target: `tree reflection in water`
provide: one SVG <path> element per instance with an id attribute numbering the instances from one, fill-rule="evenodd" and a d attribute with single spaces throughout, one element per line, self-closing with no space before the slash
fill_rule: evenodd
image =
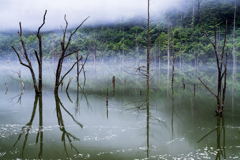
<path id="1" fill-rule="evenodd" d="M 22 151 L 20 157 L 23 158 L 24 154 L 24 152 L 26 145 L 30 130 L 31 130 L 33 121 L 35 116 L 38 100 L 39 102 L 39 125 L 38 132 L 36 137 L 36 141 L 35 143 L 37 144 L 39 140 L 39 136 L 40 138 L 40 150 L 38 156 L 40 160 L 42 156 L 43 146 L 43 130 L 42 132 L 43 127 L 42 110 L 42 97 L 40 96 L 35 96 L 35 100 L 34 102 L 32 114 L 30 120 L 26 125 L 21 128 L 21 131 L 19 135 L 17 140 L 13 146 L 14 148 L 18 142 L 21 138 L 24 133 L 26 133 L 25 136 L 24 142 L 22 147 Z"/>
<path id="2" fill-rule="evenodd" d="M 202 137 L 197 143 L 199 143 L 204 139 L 214 132 L 216 131 L 217 133 L 217 146 L 216 153 L 217 151 L 216 158 L 217 159 L 221 160 L 221 157 L 223 157 L 222 159 L 226 159 L 225 144 L 225 124 L 224 117 L 222 116 L 217 116 L 217 128 L 214 129 Z M 222 146 L 221 143 L 221 137 L 223 138 L 222 142 L 223 140 Z"/>
<path id="3" fill-rule="evenodd" d="M 66 143 L 66 137 L 68 141 L 72 149 L 73 148 L 78 154 L 79 152 L 75 146 L 74 147 L 72 143 L 73 139 L 75 141 L 77 141 L 75 140 L 80 141 L 80 139 L 76 137 L 69 132 L 65 129 L 64 123 L 62 115 L 61 108 L 61 106 L 63 110 L 67 113 L 68 113 L 68 115 L 72 118 L 74 122 L 82 128 L 83 128 L 83 125 L 77 121 L 75 119 L 71 113 L 69 112 L 68 111 L 63 105 L 60 100 L 57 93 L 56 95 L 55 93 L 56 110 L 57 117 L 58 121 L 59 128 L 62 133 L 61 140 L 63 143 L 65 152 L 66 152 L 67 157 L 69 157 L 67 150 Z"/>
<path id="4" fill-rule="evenodd" d="M 22 146 L 22 150 L 20 156 L 22 159 L 24 156 L 24 151 L 27 143 L 28 137 L 32 128 L 32 126 L 36 112 L 37 108 L 37 104 L 39 101 L 39 124 L 38 131 L 36 136 L 35 145 L 39 143 L 40 147 L 39 149 L 38 158 L 40 159 L 42 158 L 43 150 L 43 121 L 42 100 L 42 96 L 35 96 L 35 99 L 31 116 L 30 120 L 27 124 L 22 127 L 19 135 L 18 138 L 14 144 L 13 147 L 16 147 L 17 143 L 20 141 L 21 137 L 25 134 L 24 141 Z M 69 132 L 65 128 L 61 109 L 63 109 L 72 119 L 76 124 L 82 128 L 83 128 L 83 125 L 77 121 L 75 119 L 71 113 L 64 107 L 59 98 L 57 94 L 55 94 L 56 109 L 56 113 L 58 122 L 59 128 L 62 133 L 61 140 L 63 143 L 65 152 L 67 157 L 69 157 L 66 145 L 67 140 L 72 148 L 78 153 L 79 153 L 77 149 L 72 143 L 74 141 L 80 141 L 80 139 L 73 135 Z"/>

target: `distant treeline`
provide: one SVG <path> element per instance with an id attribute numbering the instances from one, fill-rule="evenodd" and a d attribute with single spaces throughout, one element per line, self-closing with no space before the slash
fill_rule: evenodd
<path id="1" fill-rule="evenodd" d="M 170 54 L 172 54 L 172 45 L 173 31 L 174 33 L 174 50 L 176 58 L 181 53 L 184 61 L 194 62 L 197 56 L 200 62 L 211 62 L 215 61 L 215 56 L 213 48 L 206 37 L 202 29 L 198 8 L 198 0 L 183 0 L 183 5 L 166 11 L 164 14 L 156 15 L 151 15 L 151 28 L 150 32 L 151 40 L 151 53 L 154 58 L 160 56 L 161 61 L 167 61 L 168 37 L 168 27 L 170 30 L 170 34 L 169 38 L 170 46 Z M 129 19 L 125 18 L 114 24 L 103 24 L 81 27 L 73 37 L 73 39 L 69 47 L 69 52 L 80 48 L 80 53 L 85 54 L 91 52 L 90 60 L 93 59 L 102 60 L 110 58 L 116 58 L 120 60 L 134 60 L 137 58 L 144 60 L 146 56 L 146 43 L 147 33 L 145 19 L 131 18 Z M 213 13 L 215 19 L 217 30 L 216 30 L 218 46 L 222 46 L 223 43 L 226 25 L 226 20 L 228 21 L 227 40 L 226 45 L 229 49 L 229 59 L 231 64 L 233 48 L 233 31 L 235 4 L 235 0 L 200 0 L 200 6 L 205 28 L 212 39 L 214 39 L 214 25 L 211 12 Z M 61 50 L 60 45 L 62 33 L 61 29 L 57 30 L 41 33 L 43 38 L 43 56 L 45 60 L 51 60 L 59 57 Z M 0 35 L 0 58 L 17 59 L 17 58 L 11 46 L 17 47 L 21 48 L 19 37 L 16 30 L 9 32 L 2 32 Z M 38 41 L 35 33 L 30 31 L 23 31 L 23 38 L 30 57 L 34 58 L 34 49 L 38 50 Z M 235 46 L 236 56 L 239 56 L 240 52 L 240 1 L 236 0 L 235 39 Z M 170 22 L 170 27 L 169 27 L 168 22 Z M 75 58 L 74 56 L 69 58 Z M 70 33 L 71 29 L 68 30 Z"/>

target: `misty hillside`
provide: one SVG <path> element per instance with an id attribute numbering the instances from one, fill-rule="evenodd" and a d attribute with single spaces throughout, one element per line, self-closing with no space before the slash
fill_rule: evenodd
<path id="1" fill-rule="evenodd" d="M 198 8 L 198 2 L 195 0 L 194 1 L 184 0 L 179 8 L 169 8 L 160 14 L 155 13 L 150 17 L 151 25 L 150 36 L 151 34 L 151 55 L 156 57 L 160 56 L 161 61 L 166 61 L 167 57 L 168 27 L 170 31 L 170 46 L 172 46 L 173 31 L 174 33 L 174 51 L 177 57 L 181 54 L 185 62 L 189 62 L 194 61 L 196 57 L 199 57 L 200 63 L 210 62 L 215 61 L 215 55 L 213 54 L 213 48 L 206 37 L 202 29 Z M 145 19 L 139 17 L 139 16 L 134 15 L 132 16 L 124 17 L 113 23 L 88 24 L 79 29 L 73 37 L 73 39 L 69 47 L 69 52 L 79 48 L 82 54 L 92 53 L 89 59 L 93 59 L 94 57 L 99 60 L 114 58 L 128 60 L 136 59 L 138 56 L 140 60 L 145 60 L 146 50 L 146 42 L 145 40 L 147 36 Z M 226 45 L 229 49 L 229 53 L 233 53 L 233 38 L 234 18 L 235 0 L 201 0 L 200 3 L 201 12 L 203 19 L 204 26 L 212 39 L 214 36 L 214 25 L 211 12 L 213 13 L 215 19 L 217 30 L 216 29 L 218 47 L 223 44 L 226 25 L 226 20 L 228 21 L 227 34 L 227 41 Z M 61 49 L 60 45 L 62 33 L 60 26 L 58 30 L 46 31 L 41 33 L 43 38 L 43 54 L 45 60 L 51 60 L 57 58 L 60 54 Z M 0 35 L 0 59 L 18 59 L 11 46 L 17 47 L 21 47 L 19 36 L 16 30 L 2 31 Z M 23 26 L 23 36 L 29 56 L 34 58 L 34 51 L 38 43 L 36 35 L 36 32 L 25 30 Z M 240 52 L 240 10 L 240 1 L 236 1 L 235 44 L 236 55 L 239 56 Z M 230 64 L 232 60 L 232 54 L 229 54 Z M 75 28 L 68 29 L 69 32 Z M 71 58 L 75 58 L 73 54 Z"/>

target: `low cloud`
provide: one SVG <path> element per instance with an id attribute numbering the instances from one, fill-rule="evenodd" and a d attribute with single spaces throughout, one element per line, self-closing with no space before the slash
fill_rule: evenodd
<path id="1" fill-rule="evenodd" d="M 42 23 L 43 16 L 46 9 L 48 12 L 46 18 L 46 22 L 42 30 L 60 29 L 60 26 L 65 26 L 64 15 L 65 14 L 67 15 L 67 19 L 69 23 L 69 27 L 73 27 L 81 23 L 86 17 L 90 16 L 89 20 L 87 20 L 86 24 L 93 24 L 102 22 L 105 23 L 111 23 L 119 21 L 125 17 L 133 15 L 138 16 L 140 18 L 147 15 L 147 0 L 67 0 L 40 0 L 9 0 L 5 1 L 0 1 L 0 16 L 1 22 L 0 27 L 0 31 L 12 29 L 19 30 L 19 22 L 21 22 L 23 29 L 36 30 Z M 152 15 L 160 13 L 169 7 L 173 7 L 178 5 L 178 0 L 167 0 L 169 1 L 152 0 L 150 8 Z"/>

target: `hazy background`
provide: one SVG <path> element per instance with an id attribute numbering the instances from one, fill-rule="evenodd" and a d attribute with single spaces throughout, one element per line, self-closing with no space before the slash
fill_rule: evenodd
<path id="1" fill-rule="evenodd" d="M 36 30 L 41 25 L 44 12 L 47 10 L 46 22 L 42 30 L 60 29 L 60 25 L 64 26 L 65 24 L 63 17 L 65 13 L 67 15 L 67 19 L 70 27 L 73 27 L 80 23 L 84 19 L 90 15 L 90 19 L 84 24 L 103 23 L 112 23 L 117 21 L 124 20 L 124 18 L 136 17 L 137 15 L 140 20 L 142 16 L 146 16 L 147 12 L 147 0 L 67 0 L 43 0 L 39 1 L 35 0 L 6 0 L 0 0 L 0 20 L 1 18 L 0 31 L 8 29 L 18 29 L 19 27 L 18 23 L 21 22 L 24 29 Z M 152 0 L 150 8 L 151 12 L 151 16 L 159 13 L 171 6 L 172 7 L 179 5 L 179 0 L 170 0 L 164 1 L 156 0 Z"/>

